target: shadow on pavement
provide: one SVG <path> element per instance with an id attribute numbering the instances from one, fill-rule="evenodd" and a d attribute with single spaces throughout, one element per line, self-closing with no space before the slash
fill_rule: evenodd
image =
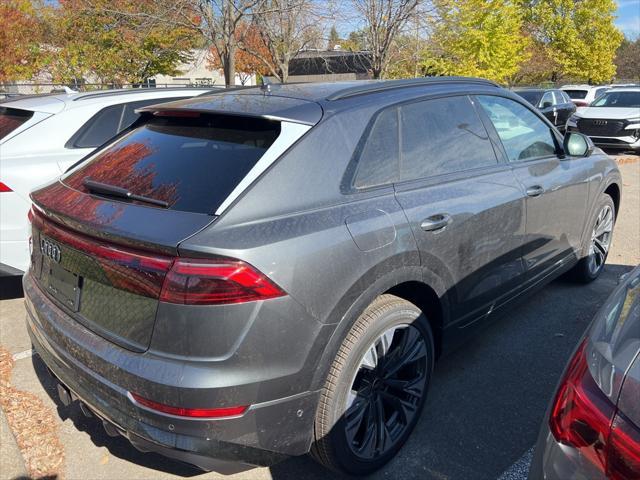
<path id="1" fill-rule="evenodd" d="M 413 434 L 394 460 L 370 478 L 437 479 L 495 479 L 534 444 L 545 411 L 564 366 L 597 310 L 616 286 L 621 275 L 631 270 L 632 266 L 608 265 L 599 279 L 587 286 L 573 283 L 563 278 L 556 280 L 531 296 L 507 307 L 474 338 L 452 353 L 440 359 L 436 366 L 425 408 Z M 186 477 L 202 475 L 201 471 L 153 453 L 141 453 L 134 449 L 124 437 L 112 438 L 107 435 L 97 419 L 84 417 L 75 403 L 67 407 L 62 406 L 57 398 L 54 382 L 39 357 L 35 356 L 33 360 L 35 370 L 47 392 L 56 403 L 61 419 L 70 418 L 78 429 L 89 434 L 95 446 L 106 446 L 111 454 L 146 467 Z M 269 468 L 273 480 L 307 480 L 339 478 L 317 464 L 308 456 L 290 459 Z"/>
<path id="2" fill-rule="evenodd" d="M 24 296 L 22 286 L 22 277 L 20 276 L 0 275 L 0 300 L 5 300 L 9 299 L 20 298 Z"/>
<path id="3" fill-rule="evenodd" d="M 609 265 L 598 280 L 588 285 L 576 284 L 564 278 L 558 279 L 532 295 L 506 308 L 473 339 L 452 353 L 440 359 L 436 366 L 425 408 L 413 433 L 396 458 L 380 471 L 367 478 L 376 479 L 400 478 L 404 479 L 495 480 L 535 444 L 542 419 L 564 367 L 595 313 L 616 286 L 621 275 L 631 270 L 632 266 Z M 334 477 L 308 457 L 291 458 L 270 468 L 273 480 L 341 478 Z"/>

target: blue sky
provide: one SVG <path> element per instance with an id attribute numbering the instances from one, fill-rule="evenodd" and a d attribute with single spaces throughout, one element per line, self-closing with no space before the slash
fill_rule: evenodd
<path id="1" fill-rule="evenodd" d="M 634 39 L 640 37 L 640 0 L 617 0 L 618 7 L 616 24 L 620 30 L 621 30 L 629 37 Z"/>

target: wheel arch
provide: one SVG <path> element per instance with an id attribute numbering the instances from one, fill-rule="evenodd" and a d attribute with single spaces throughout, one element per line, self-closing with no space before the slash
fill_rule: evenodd
<path id="1" fill-rule="evenodd" d="M 379 296 L 386 293 L 395 295 L 412 303 L 425 312 L 433 333 L 437 359 L 442 350 L 443 328 L 448 322 L 449 302 L 444 284 L 440 279 L 418 266 L 409 266 L 397 269 L 375 280 L 355 298 L 337 323 L 331 336 L 318 359 L 317 367 L 312 382 L 312 389 L 319 389 L 323 386 L 332 363 L 344 339 L 353 325 L 365 309 Z M 347 293 L 344 298 L 354 297 Z M 430 282 L 424 281 L 426 276 Z"/>
<path id="2" fill-rule="evenodd" d="M 621 198 L 621 189 L 619 185 L 616 181 L 611 181 L 605 189 L 603 193 L 608 195 L 612 198 L 615 208 L 615 212 L 616 218 L 618 214 Z"/>

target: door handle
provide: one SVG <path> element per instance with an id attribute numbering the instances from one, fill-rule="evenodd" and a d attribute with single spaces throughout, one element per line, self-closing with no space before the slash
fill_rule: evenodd
<path id="1" fill-rule="evenodd" d="M 545 192 L 544 188 L 538 185 L 536 185 L 527 188 L 526 193 L 529 197 L 535 197 L 539 196 Z"/>
<path id="2" fill-rule="evenodd" d="M 452 219 L 450 215 L 446 214 L 437 214 L 427 218 L 423 220 L 420 226 L 425 231 L 434 231 L 439 230 L 451 223 Z"/>

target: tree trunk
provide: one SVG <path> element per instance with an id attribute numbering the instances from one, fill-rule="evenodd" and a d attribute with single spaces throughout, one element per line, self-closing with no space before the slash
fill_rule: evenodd
<path id="1" fill-rule="evenodd" d="M 280 79 L 282 84 L 287 83 L 289 74 L 288 71 L 288 66 L 289 68 L 288 62 L 284 62 L 280 67 Z"/>
<path id="2" fill-rule="evenodd" d="M 223 62 L 223 68 L 225 80 L 225 84 L 227 87 L 235 85 L 235 53 L 236 49 L 235 45 L 230 45 L 227 51 L 224 55 Z"/>

